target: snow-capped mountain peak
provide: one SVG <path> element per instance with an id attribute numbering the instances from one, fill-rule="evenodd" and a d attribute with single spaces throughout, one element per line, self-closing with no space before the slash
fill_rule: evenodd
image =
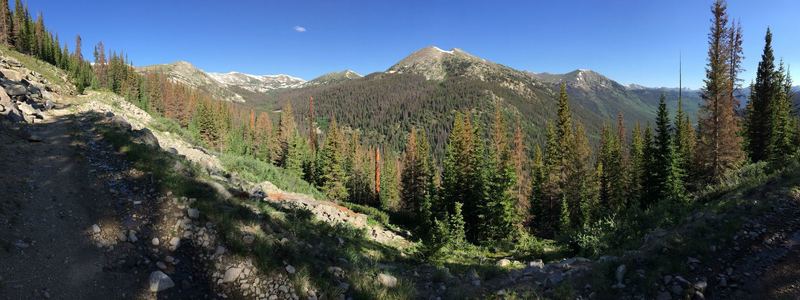
<path id="1" fill-rule="evenodd" d="M 261 93 L 276 89 L 291 88 L 296 88 L 301 86 L 306 82 L 304 79 L 284 74 L 266 75 L 255 75 L 237 72 L 229 72 L 227 73 L 208 73 L 213 79 L 221 84 L 228 86 L 233 86 L 254 92 L 259 92 Z"/>

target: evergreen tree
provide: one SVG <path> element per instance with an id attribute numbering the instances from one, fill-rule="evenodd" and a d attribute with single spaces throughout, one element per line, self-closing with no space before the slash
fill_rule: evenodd
<path id="1" fill-rule="evenodd" d="M 655 192 L 653 201 L 679 201 L 684 199 L 684 190 L 679 163 L 675 154 L 674 145 L 672 139 L 672 132 L 671 124 L 666 106 L 665 96 L 663 94 L 660 99 L 656 122 L 655 153 L 654 151 L 652 170 L 654 177 L 652 182 Z"/>
<path id="2" fill-rule="evenodd" d="M 706 180 L 713 182 L 719 181 L 726 172 L 738 166 L 743 157 L 741 136 L 739 134 L 739 125 L 735 111 L 739 105 L 734 95 L 738 81 L 737 76 L 741 69 L 741 32 L 740 27 L 729 25 L 725 1 L 717 0 L 712 7 L 713 16 L 711 31 L 709 37 L 708 64 L 706 70 L 705 85 L 702 90 L 703 101 L 698 117 L 698 135 L 697 153 L 698 163 Z"/>
<path id="3" fill-rule="evenodd" d="M 517 201 L 516 205 L 518 214 L 523 220 L 527 220 L 530 209 L 529 205 L 531 182 L 530 174 L 527 173 L 528 167 L 527 151 L 521 126 L 521 122 L 518 118 L 516 122 L 513 140 L 512 158 L 516 180 L 516 184 L 514 191 Z"/>
<path id="4" fill-rule="evenodd" d="M 679 98 L 677 110 L 674 122 L 674 145 L 676 158 L 681 171 L 680 180 L 687 186 L 692 180 L 690 179 L 693 169 L 694 169 L 693 164 L 695 144 L 696 140 L 694 128 L 688 115 L 684 112 L 683 107 L 682 98 Z"/>
<path id="5" fill-rule="evenodd" d="M 385 210 L 396 211 L 399 206 L 400 201 L 400 169 L 398 166 L 398 160 L 392 151 L 386 151 L 381 162 L 382 175 L 380 178 L 380 186 L 381 186 L 379 198 L 381 202 L 381 208 Z"/>
<path id="6" fill-rule="evenodd" d="M 319 157 L 319 166 L 321 166 L 320 177 L 322 191 L 330 200 L 337 201 L 343 201 L 347 199 L 349 195 L 345 184 L 349 178 L 344 166 L 345 162 L 345 157 L 343 151 L 346 143 L 343 133 L 337 124 L 334 118 L 329 126 L 328 133 L 322 150 Z"/>
<path id="7" fill-rule="evenodd" d="M 278 142 L 279 146 L 277 155 L 275 155 L 276 159 L 276 164 L 283 167 L 286 167 L 286 160 L 290 145 L 291 139 L 295 136 L 296 126 L 292 108 L 291 101 L 287 101 L 281 112 L 278 134 Z"/>
<path id="8" fill-rule="evenodd" d="M 792 112 L 792 82 L 788 70 L 784 70 L 783 63 L 781 63 L 780 69 L 773 74 L 775 81 L 779 83 L 776 89 L 777 95 L 773 107 L 772 116 L 773 122 L 771 130 L 771 139 L 768 146 L 769 156 L 770 160 L 774 165 L 779 166 L 788 161 L 789 158 L 797 152 L 798 147 L 795 143 L 796 127 L 796 118 Z"/>
<path id="9" fill-rule="evenodd" d="M 629 149 L 630 167 L 628 171 L 630 180 L 628 196 L 629 201 L 637 201 L 643 197 L 643 181 L 646 170 L 645 147 L 645 143 L 640 124 L 637 122 L 632 132 L 631 144 Z M 629 205 L 634 203 L 628 203 Z"/>
<path id="10" fill-rule="evenodd" d="M 544 204 L 545 200 L 544 189 L 544 182 L 546 178 L 546 171 L 541 148 L 538 144 L 534 146 L 533 159 L 531 163 L 531 189 L 528 219 L 526 220 L 535 231 L 542 227 L 543 215 L 545 209 Z"/>
<path id="11" fill-rule="evenodd" d="M 265 112 L 259 112 L 254 129 L 255 133 L 255 156 L 259 159 L 268 162 L 272 162 L 273 154 L 277 152 L 276 147 L 277 141 L 274 134 L 272 121 L 270 120 L 269 113 Z"/>
<path id="12" fill-rule="evenodd" d="M 593 177 L 595 171 L 591 163 L 592 155 L 591 147 L 587 138 L 583 124 L 579 121 L 575 124 L 574 135 L 575 138 L 573 152 L 574 157 L 569 161 L 568 184 L 566 189 L 567 193 L 564 199 L 570 203 L 566 204 L 569 208 L 568 213 L 572 229 L 577 229 L 584 224 L 589 221 L 591 212 L 587 210 L 595 205 L 596 200 L 595 197 L 597 194 L 595 184 Z"/>
<path id="13" fill-rule="evenodd" d="M 778 97 L 781 90 L 781 83 L 775 80 L 780 79 L 776 74 L 773 50 L 771 46 L 772 38 L 772 33 L 768 27 L 765 38 L 765 44 L 756 74 L 756 79 L 751 88 L 751 96 L 747 108 L 745 121 L 747 148 L 750 159 L 754 162 L 756 162 L 768 159 L 769 146 L 772 140 L 771 136 L 772 134 L 774 119 L 773 111 L 778 101 Z"/>
<path id="14" fill-rule="evenodd" d="M 7 46 L 11 46 L 13 42 L 14 35 L 13 20 L 12 22 L 11 12 L 8 1 L 2 1 L 0 4 L 0 44 Z"/>
<path id="15" fill-rule="evenodd" d="M 402 176 L 401 178 L 402 186 L 401 198 L 403 206 L 406 212 L 415 219 L 415 223 L 421 228 L 416 229 L 421 235 L 429 234 L 422 229 L 430 228 L 430 223 L 434 216 L 432 210 L 434 193 L 433 172 L 430 154 L 430 148 L 424 133 L 418 133 L 416 128 L 412 128 L 411 132 L 409 133 L 408 140 L 404 154 Z"/>
<path id="16" fill-rule="evenodd" d="M 642 185 L 640 204 L 640 208 L 646 208 L 655 202 L 659 196 L 659 182 L 655 171 L 656 165 L 657 149 L 654 142 L 653 133 L 649 123 L 645 128 L 642 140 L 643 148 L 643 167 L 641 181 Z"/>
<path id="17" fill-rule="evenodd" d="M 482 242 L 487 243 L 502 241 L 512 241 L 517 237 L 519 220 L 516 205 L 517 201 L 513 190 L 516 184 L 516 178 L 509 145 L 507 129 L 501 113 L 497 109 L 492 127 L 491 141 L 492 146 L 487 149 L 487 154 L 484 163 L 484 170 L 487 181 L 484 185 L 486 190 L 483 194 L 484 198 L 481 202 L 479 217 L 481 224 L 480 234 Z M 476 135 L 476 139 L 480 139 L 480 135 Z"/>

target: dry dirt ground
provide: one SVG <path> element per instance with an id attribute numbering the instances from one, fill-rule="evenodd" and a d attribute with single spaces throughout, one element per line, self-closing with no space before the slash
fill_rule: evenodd
<path id="1" fill-rule="evenodd" d="M 153 196 L 146 179 L 135 180 L 122 157 L 114 153 L 92 130 L 91 123 L 83 116 L 73 115 L 63 108 L 47 121 L 16 131 L 4 127 L 0 128 L 0 299 L 139 299 L 156 298 L 149 292 L 148 276 L 156 269 L 157 251 L 151 247 L 118 242 L 127 227 L 143 218 L 159 219 L 148 206 L 147 199 Z M 181 267 L 170 267 L 176 287 L 158 294 L 157 298 L 205 298 L 213 295 L 203 277 L 194 274 L 191 258 L 185 258 Z M 27 131 L 38 140 L 33 142 L 19 133 Z M 144 201 L 136 209 L 131 209 L 133 201 Z M 102 231 L 94 230 L 95 223 Z"/>

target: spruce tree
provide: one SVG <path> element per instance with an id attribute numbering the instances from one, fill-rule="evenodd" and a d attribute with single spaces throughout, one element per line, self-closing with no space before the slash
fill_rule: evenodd
<path id="1" fill-rule="evenodd" d="M 674 139 L 675 155 L 681 170 L 680 178 L 685 186 L 692 182 L 691 177 L 693 173 L 693 168 L 694 152 L 696 140 L 695 131 L 690 118 L 683 109 L 682 98 L 679 98 L 677 110 L 674 122 Z"/>
<path id="2" fill-rule="evenodd" d="M 634 127 L 632 133 L 631 143 L 628 150 L 630 159 L 630 167 L 628 171 L 630 180 L 628 192 L 628 197 L 629 201 L 637 201 L 642 198 L 643 188 L 643 180 L 645 172 L 646 163 L 645 154 L 645 144 L 640 124 L 637 122 Z M 630 205 L 635 203 L 627 203 Z"/>
<path id="3" fill-rule="evenodd" d="M 741 162 L 744 156 L 742 149 L 742 139 L 739 133 L 739 126 L 736 111 L 738 102 L 734 95 L 738 82 L 737 76 L 741 69 L 741 31 L 739 26 L 729 25 L 725 2 L 721 0 L 716 0 L 712 7 L 713 16 L 711 31 L 709 37 L 708 64 L 706 70 L 706 77 L 701 95 L 704 100 L 698 114 L 698 129 L 697 160 L 701 171 L 707 182 L 717 182 L 723 177 L 725 173 L 737 167 Z"/>
<path id="4" fill-rule="evenodd" d="M 10 10 L 8 1 L 2 1 L 0 4 L 0 44 L 7 46 L 11 46 L 13 42 L 13 23 Z"/>
<path id="5" fill-rule="evenodd" d="M 656 122 L 655 152 L 653 158 L 652 171 L 654 175 L 653 181 L 655 193 L 655 197 L 654 201 L 679 201 L 684 199 L 684 187 L 681 178 L 681 170 L 676 156 L 672 139 L 672 132 L 671 124 L 666 106 L 665 96 L 663 94 L 660 99 Z"/>
<path id="6" fill-rule="evenodd" d="M 479 217 L 481 221 L 480 237 L 482 242 L 487 243 L 502 241 L 512 241 L 517 237 L 519 221 L 516 205 L 517 200 L 514 191 L 516 180 L 515 172 L 508 140 L 507 127 L 498 109 L 495 114 L 494 120 L 492 125 L 491 146 L 487 148 L 487 153 L 484 165 L 486 176 L 485 190 L 483 194 L 484 199 L 481 201 Z M 480 140 L 480 134 L 475 137 Z"/>
<path id="7" fill-rule="evenodd" d="M 781 83 L 776 81 L 781 78 L 776 73 L 773 50 L 771 45 L 772 39 L 772 33 L 768 27 L 765 37 L 765 44 L 758 67 L 756 74 L 756 79 L 751 88 L 751 98 L 747 107 L 745 124 L 746 124 L 747 149 L 750 158 L 753 162 L 757 162 L 768 159 L 769 149 L 775 116 L 773 112 L 778 101 L 778 97 L 781 90 Z"/>
<path id="8" fill-rule="evenodd" d="M 402 187 L 400 196 L 404 210 L 413 218 L 418 226 L 417 231 L 421 234 L 429 234 L 423 230 L 429 228 L 434 215 L 432 209 L 434 193 L 433 172 L 430 156 L 430 148 L 424 133 L 418 133 L 416 128 L 412 128 L 407 140 L 406 148 L 403 157 L 403 167 L 401 179 Z"/>
<path id="9" fill-rule="evenodd" d="M 345 171 L 345 156 L 343 152 L 345 147 L 345 141 L 343 133 L 337 124 L 335 118 L 330 123 L 325 143 L 319 157 L 321 189 L 324 194 L 331 200 L 336 201 L 343 201 L 347 199 L 349 195 L 345 184 L 348 179 L 348 175 Z"/>
<path id="10" fill-rule="evenodd" d="M 531 186 L 529 210 L 527 222 L 533 230 L 531 231 L 539 231 L 542 225 L 543 218 L 545 197 L 544 192 L 544 182 L 546 178 L 546 170 L 544 165 L 542 149 L 537 143 L 534 147 L 533 156 L 531 163 Z"/>
<path id="11" fill-rule="evenodd" d="M 643 147 L 643 169 L 641 175 L 641 186 L 642 186 L 640 202 L 640 208 L 645 209 L 656 201 L 659 196 L 659 182 L 655 171 L 656 165 L 657 149 L 654 142 L 653 133 L 649 123 L 648 123 L 645 128 L 642 140 Z"/>
<path id="12" fill-rule="evenodd" d="M 287 101 L 282 110 L 281 113 L 278 132 L 278 141 L 279 147 L 277 147 L 278 151 L 277 155 L 275 155 L 277 165 L 284 167 L 286 167 L 286 158 L 289 150 L 291 139 L 295 134 L 296 128 L 292 106 L 290 101 Z"/>
<path id="13" fill-rule="evenodd" d="M 773 107 L 772 115 L 773 121 L 771 131 L 771 139 L 768 146 L 769 158 L 773 165 L 780 166 L 788 161 L 789 158 L 797 152 L 797 146 L 795 143 L 796 118 L 793 114 L 792 109 L 792 82 L 788 70 L 785 70 L 782 62 L 780 68 L 773 74 L 775 81 L 779 83 L 776 92 L 777 95 Z"/>

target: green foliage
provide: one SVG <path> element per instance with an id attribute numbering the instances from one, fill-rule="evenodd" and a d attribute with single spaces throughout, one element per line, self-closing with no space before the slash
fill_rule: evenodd
<path id="1" fill-rule="evenodd" d="M 223 154 L 219 159 L 227 170 L 238 173 L 242 178 L 252 182 L 259 182 L 268 181 L 274 184 L 279 188 L 285 191 L 307 194 L 311 195 L 318 199 L 325 199 L 324 195 L 313 186 L 299 177 L 295 174 L 266 162 L 249 157 L 230 154 Z"/>
<path id="2" fill-rule="evenodd" d="M 330 199 L 336 201 L 343 201 L 348 199 L 348 191 L 345 185 L 349 177 L 345 170 L 345 159 L 344 154 L 345 142 L 343 134 L 334 120 L 331 124 L 323 147 L 320 152 L 317 163 L 320 168 L 320 184 L 322 192 Z"/>

